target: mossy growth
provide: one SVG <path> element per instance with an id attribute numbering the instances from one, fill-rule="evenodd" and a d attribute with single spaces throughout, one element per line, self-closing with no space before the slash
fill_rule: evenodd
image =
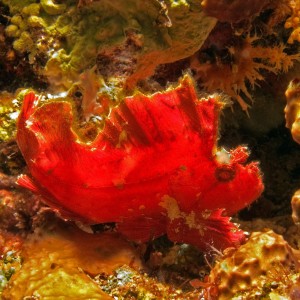
<path id="1" fill-rule="evenodd" d="M 46 67 L 37 64 L 35 69 L 39 74 L 47 77 L 52 88 L 56 91 L 60 91 L 68 89 L 77 81 L 80 74 L 85 70 L 95 65 L 109 83 L 117 78 L 132 90 L 138 81 L 152 75 L 157 65 L 176 61 L 191 55 L 199 49 L 216 23 L 216 19 L 205 16 L 198 0 L 181 1 L 169 0 L 163 1 L 151 0 L 147 1 L 139 0 L 89 1 L 85 4 L 78 5 L 78 1 L 69 0 L 59 4 L 51 0 L 42 0 L 39 4 L 32 0 L 22 1 L 3 1 L 9 8 L 12 15 L 11 22 L 6 29 L 6 34 L 14 39 L 13 44 L 14 49 L 23 54 L 28 54 L 30 63 L 34 64 L 38 57 L 42 57 Z"/>
<path id="2" fill-rule="evenodd" d="M 55 15 L 62 14 L 66 9 L 66 4 L 58 4 L 53 2 L 53 0 L 41 0 L 41 5 L 46 12 L 47 14 L 51 15 Z"/>
<path id="3" fill-rule="evenodd" d="M 112 275 L 100 274 L 96 279 L 102 290 L 107 293 L 115 299 L 116 298 L 120 300 L 131 299 L 149 300 L 162 299 L 172 299 L 176 300 L 183 299 L 189 300 L 190 299 L 196 299 L 196 293 L 190 292 L 183 292 L 179 289 L 163 284 L 145 274 L 141 274 L 127 266 L 123 266 L 123 267 L 116 269 Z"/>
<path id="4" fill-rule="evenodd" d="M 23 8 L 28 6 L 36 2 L 35 0 L 21 0 L 23 1 L 17 0 L 2 0 L 2 1 L 5 5 L 9 6 L 10 10 L 12 14 L 19 13 Z"/>
<path id="5" fill-rule="evenodd" d="M 0 297 L 1 299 L 1 294 L 3 290 L 9 281 L 12 275 L 21 268 L 22 261 L 21 258 L 17 252 L 13 251 L 8 251 L 2 258 L 0 262 Z"/>
<path id="6" fill-rule="evenodd" d="M 23 31 L 18 39 L 14 41 L 13 46 L 15 50 L 22 53 L 27 52 L 28 52 L 33 48 L 34 42 L 31 37 L 29 32 L 25 31 Z"/>
<path id="7" fill-rule="evenodd" d="M 16 99 L 13 98 L 15 97 L 11 94 L 6 92 L 2 92 L 1 94 L 0 92 L 0 142 L 9 140 L 10 139 L 15 135 L 16 131 L 16 120 L 19 114 L 20 102 Z"/>

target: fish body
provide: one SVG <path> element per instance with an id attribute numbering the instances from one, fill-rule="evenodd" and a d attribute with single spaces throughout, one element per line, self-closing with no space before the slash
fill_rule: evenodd
<path id="1" fill-rule="evenodd" d="M 82 142 L 72 127 L 73 119 L 71 103 L 60 99 L 39 106 L 39 99 L 32 93 L 26 94 L 18 123 L 17 141 L 27 163 L 30 174 L 20 176 L 17 183 L 42 195 L 49 205 L 61 211 L 62 215 L 72 219 L 79 219 L 90 224 L 112 222 L 116 222 L 118 230 L 131 239 L 138 241 L 145 241 L 166 233 L 173 241 L 191 243 L 202 249 L 207 248 L 209 244 L 222 248 L 241 242 L 245 234 L 230 222 L 228 217 L 250 204 L 261 194 L 263 187 L 261 175 L 257 163 L 246 164 L 248 153 L 246 147 L 241 146 L 229 152 L 225 160 L 218 158 L 217 135 L 218 121 L 222 103 L 213 98 L 198 100 L 192 80 L 189 76 L 185 76 L 177 87 L 149 96 L 140 93 L 126 99 L 117 107 L 112 109 L 103 129 L 92 143 Z"/>

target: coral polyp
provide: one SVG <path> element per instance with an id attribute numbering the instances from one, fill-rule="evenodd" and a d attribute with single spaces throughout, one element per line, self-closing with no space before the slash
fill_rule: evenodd
<path id="1" fill-rule="evenodd" d="M 262 40 L 257 36 L 248 36 L 242 39 L 235 45 L 229 46 L 226 52 L 230 62 L 228 64 L 228 58 L 224 61 L 218 56 L 212 61 L 203 62 L 201 53 L 195 54 L 191 60 L 191 67 L 194 72 L 196 77 L 207 91 L 212 92 L 218 90 L 224 92 L 232 98 L 238 101 L 244 111 L 250 106 L 245 99 L 249 98 L 252 103 L 252 97 L 249 90 L 252 89 L 265 79 L 262 73 L 263 70 L 277 74 L 281 72 L 287 72 L 293 65 L 294 61 L 299 60 L 299 54 L 289 55 L 285 52 L 285 46 L 282 44 L 271 47 L 266 47 L 259 44 Z"/>

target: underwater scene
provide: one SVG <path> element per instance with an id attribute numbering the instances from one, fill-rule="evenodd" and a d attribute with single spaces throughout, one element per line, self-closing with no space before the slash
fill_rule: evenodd
<path id="1" fill-rule="evenodd" d="M 0 0 L 0 300 L 102 299 L 133 300 L 231 300 L 298 300 L 300 296 L 300 0 Z"/>

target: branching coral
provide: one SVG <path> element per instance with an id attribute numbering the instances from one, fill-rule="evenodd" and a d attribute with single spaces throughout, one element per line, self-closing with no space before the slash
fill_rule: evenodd
<path id="1" fill-rule="evenodd" d="M 216 56 L 212 60 L 203 61 L 205 56 L 201 52 L 191 58 L 191 67 L 205 89 L 211 92 L 218 90 L 222 91 L 239 102 L 244 111 L 249 106 L 244 99 L 245 95 L 248 99 L 253 100 L 248 88 L 253 88 L 259 81 L 264 80 L 263 71 L 272 72 L 276 74 L 280 72 L 286 72 L 293 64 L 294 60 L 299 60 L 300 56 L 298 54 L 292 55 L 288 55 L 285 51 L 285 46 L 281 44 L 270 47 L 260 45 L 262 41 L 258 36 L 248 36 L 244 38 L 240 39 L 233 45 L 227 48 L 226 55 L 222 57 Z"/>

